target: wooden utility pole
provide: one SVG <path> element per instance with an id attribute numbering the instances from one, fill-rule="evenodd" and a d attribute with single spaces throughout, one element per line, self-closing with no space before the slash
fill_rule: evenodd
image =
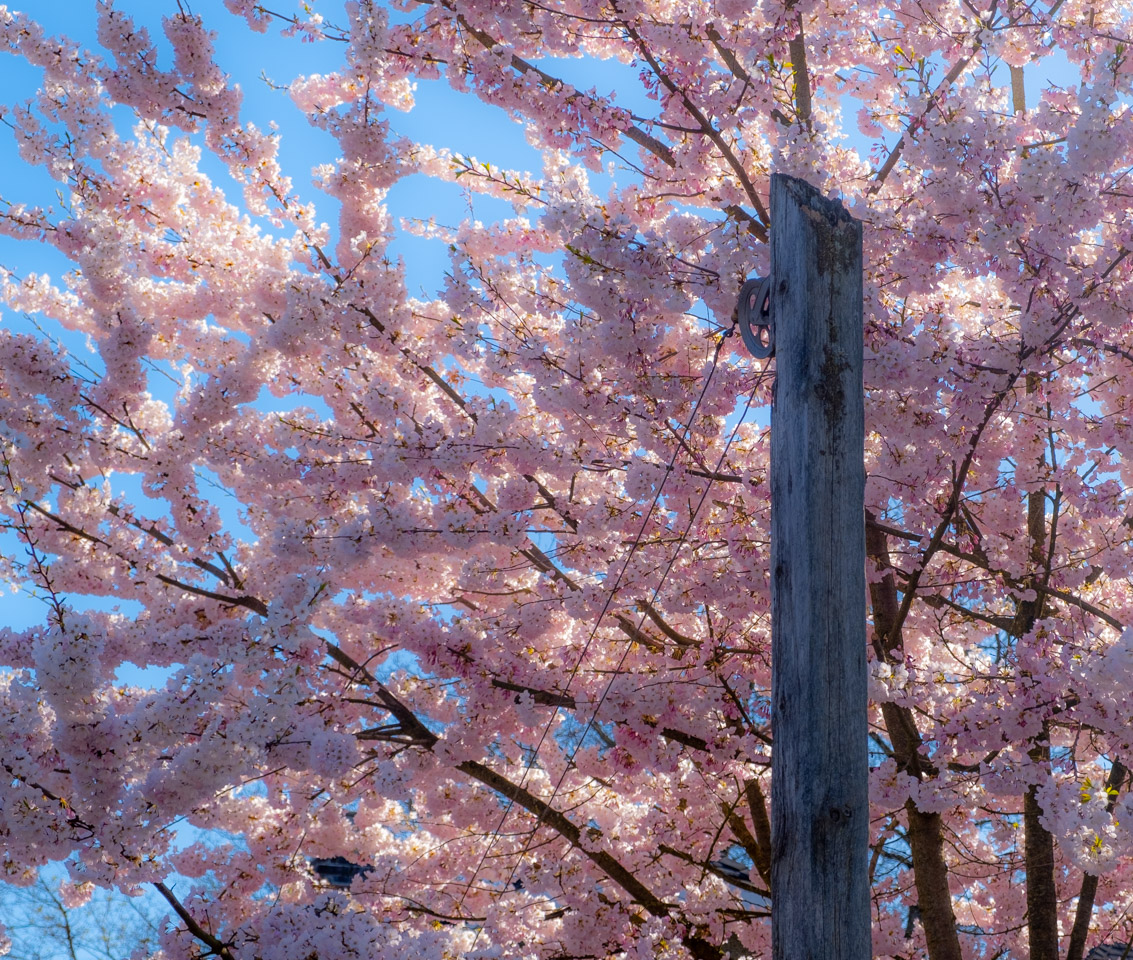
<path id="1" fill-rule="evenodd" d="M 772 693 L 773 758 L 772 779 L 772 960 L 869 960 L 871 953 L 868 871 L 868 755 L 865 585 L 862 227 L 838 202 L 826 199 L 805 181 L 781 175 L 771 176 L 771 273 L 768 295 L 777 369 L 771 432 Z"/>

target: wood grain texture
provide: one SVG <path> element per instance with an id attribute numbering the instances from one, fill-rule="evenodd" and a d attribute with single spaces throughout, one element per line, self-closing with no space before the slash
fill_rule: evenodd
<path id="1" fill-rule="evenodd" d="M 862 228 L 838 202 L 827 200 L 805 181 L 774 174 L 771 189 L 771 312 L 776 344 L 776 382 L 772 416 L 772 689 L 774 748 L 772 791 L 773 960 L 866 960 L 871 956 L 868 875 L 868 785 L 865 585 Z"/>

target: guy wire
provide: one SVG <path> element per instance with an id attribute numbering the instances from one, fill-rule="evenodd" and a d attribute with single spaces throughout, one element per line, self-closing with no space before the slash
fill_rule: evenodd
<path id="1" fill-rule="evenodd" d="M 665 481 L 671 472 L 716 369 L 717 360 L 725 339 L 733 334 L 737 326 L 733 323 L 732 327 L 721 335 L 711 362 L 712 366 L 678 446 L 654 497 L 641 529 L 611 590 L 579 658 L 567 682 L 566 691 L 577 674 L 602 619 L 611 604 L 621 579 L 640 541 L 652 512 L 658 501 Z M 551 796 L 545 801 L 544 811 L 551 809 L 579 750 L 596 721 L 597 716 L 621 671 L 633 645 L 627 642 L 625 649 L 579 737 L 572 748 Z M 710 491 L 714 479 L 710 476 L 702 494 L 650 599 L 649 606 L 653 606 Z M 713 471 L 718 473 L 759 389 L 769 371 L 769 363 L 761 371 Z M 519 865 L 526 856 L 543 820 L 540 813 L 512 867 L 508 877 L 497 896 L 502 896 L 511 884 Z M 522 787 L 560 708 L 556 708 L 530 758 L 520 783 Z M 510 798 L 500 821 L 473 876 L 473 881 L 485 861 L 514 803 Z M 640 632 L 648 614 L 644 611 L 636 629 Z M 470 949 L 474 948 L 482 930 L 481 925 Z M 471 880 L 465 888 L 465 896 L 472 885 Z"/>
<path id="2" fill-rule="evenodd" d="M 607 613 L 622 579 L 641 541 L 650 519 L 695 421 L 696 415 L 718 367 L 718 359 L 725 340 L 734 334 L 739 324 L 734 319 L 732 326 L 718 337 L 704 383 L 644 518 L 640 530 L 635 538 L 578 658 L 568 677 L 562 692 L 565 696 L 584 661 L 602 620 Z M 501 832 L 515 802 L 509 797 L 498 825 L 494 829 L 472 876 L 466 883 L 456 910 L 458 916 L 465 900 Z M 517 786 L 524 787 L 529 771 L 534 768 L 539 752 L 555 722 L 561 707 L 556 706 L 529 758 Z M 516 869 L 514 865 L 504 886 L 504 890 L 512 881 Z M 482 930 L 482 925 L 478 930 L 470 950 L 474 948 Z M 520 862 L 528 849 L 529 839 L 520 855 Z M 589 722 L 584 729 L 583 740 L 592 726 Z M 560 781 L 552 795 L 552 801 L 558 790 Z"/>

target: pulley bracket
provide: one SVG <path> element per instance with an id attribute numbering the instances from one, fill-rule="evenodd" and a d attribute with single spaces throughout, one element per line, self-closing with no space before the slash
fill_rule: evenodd
<path id="1" fill-rule="evenodd" d="M 738 325 L 744 342 L 751 354 L 758 359 L 768 359 L 775 354 L 774 333 L 770 312 L 771 281 L 769 277 L 761 278 L 757 277 L 746 280 L 741 287 L 737 312 Z"/>

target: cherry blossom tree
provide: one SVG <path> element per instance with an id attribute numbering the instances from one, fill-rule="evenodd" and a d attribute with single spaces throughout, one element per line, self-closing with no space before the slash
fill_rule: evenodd
<path id="1" fill-rule="evenodd" d="M 2 47 L 42 72 L 40 93 L 2 113 L 24 159 L 59 184 L 61 204 L 49 209 L 5 192 L 0 230 L 68 258 L 72 272 L 52 277 L 6 264 L 0 337 L 0 505 L 8 533 L 7 580 L 45 600 L 43 624 L 0 632 L 0 850 L 9 880 L 31 884 L 39 867 L 63 860 L 75 888 L 157 889 L 174 912 L 160 955 L 223 958 L 712 958 L 768 955 L 770 675 L 767 418 L 775 373 L 730 337 L 740 281 L 767 271 L 769 172 L 806 177 L 866 223 L 867 554 L 872 678 L 871 877 L 877 957 L 1080 959 L 1095 942 L 1129 939 L 1133 898 L 1133 804 L 1126 789 L 1133 663 L 1129 392 L 1133 363 L 1130 7 L 1115 0 L 848 3 L 633 0 L 351 0 L 341 21 L 229 0 L 208 21 L 171 2 L 161 38 L 133 23 L 123 2 L 99 5 L 99 49 L 91 53 L 0 6 Z M 284 31 L 301 65 L 311 42 L 335 46 L 342 65 L 291 83 L 293 105 L 339 146 L 314 173 L 283 170 L 269 118 L 248 116 L 209 31 Z M 426 80 L 521 124 L 542 168 L 464 153 L 438 114 L 428 143 L 398 132 Z M 409 177 L 463 190 L 499 218 L 439 224 L 422 188 L 412 220 L 391 214 L 388 194 Z M 446 246 L 451 264 L 429 293 L 414 297 L 391 245 L 406 232 Z M 651 108 L 630 110 L 613 93 L 566 82 L 600 61 L 639 75 Z M 163 671 L 158 685 L 129 682 L 128 665 Z M 1050 62 L 1063 63 L 1066 83 L 1036 83 Z M 41 335 L 10 327 L 20 313 L 36 319 Z"/>

